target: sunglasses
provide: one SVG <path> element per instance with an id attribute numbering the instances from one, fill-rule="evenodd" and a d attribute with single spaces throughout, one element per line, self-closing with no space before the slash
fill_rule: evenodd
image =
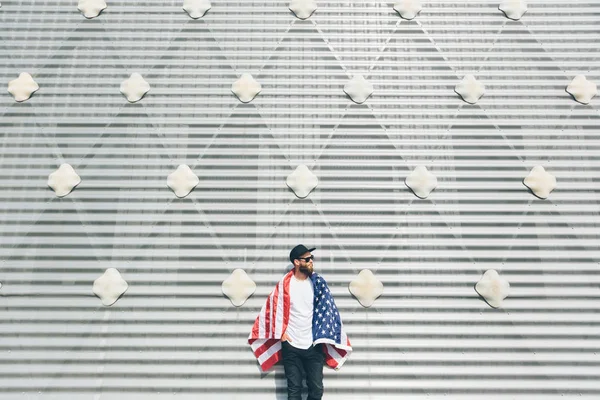
<path id="1" fill-rule="evenodd" d="M 308 263 L 309 262 L 312 260 L 314 260 L 314 256 L 311 255 L 311 256 L 303 258 L 296 258 L 299 260 L 303 260 Z"/>

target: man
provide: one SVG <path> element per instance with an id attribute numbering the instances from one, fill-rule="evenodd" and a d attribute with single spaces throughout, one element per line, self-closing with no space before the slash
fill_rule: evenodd
<path id="1" fill-rule="evenodd" d="M 352 350 L 351 345 L 343 328 L 340 316 L 330 291 L 324 279 L 314 272 L 313 257 L 311 253 L 315 248 L 308 249 L 303 245 L 298 245 L 291 250 L 289 258 L 294 267 L 286 274 L 275 288 L 268 298 L 253 326 L 248 341 L 263 371 L 266 371 L 282 359 L 288 388 L 288 400 L 301 400 L 302 377 L 305 373 L 308 390 L 308 400 L 321 400 L 323 393 L 323 363 L 337 370 L 343 365 Z"/>

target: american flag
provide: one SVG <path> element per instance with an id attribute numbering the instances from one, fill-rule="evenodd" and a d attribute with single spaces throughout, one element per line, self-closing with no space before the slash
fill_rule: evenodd
<path id="1" fill-rule="evenodd" d="M 281 338 L 288 325 L 290 310 L 290 281 L 295 271 L 291 270 L 282 279 L 269 296 L 256 319 L 248 339 L 250 345 L 263 371 L 267 371 L 282 358 L 281 345 Z M 332 368 L 339 369 L 347 359 L 352 350 L 350 342 L 344 330 L 339 312 L 326 282 L 319 274 L 313 273 L 310 278 L 313 284 L 314 293 L 313 310 L 313 344 L 322 343 L 326 364 Z"/>

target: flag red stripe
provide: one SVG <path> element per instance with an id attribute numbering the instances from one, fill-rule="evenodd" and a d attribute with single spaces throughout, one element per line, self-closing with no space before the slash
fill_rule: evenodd
<path id="1" fill-rule="evenodd" d="M 259 317 L 257 317 L 253 326 L 252 331 L 252 337 L 254 338 L 258 338 L 259 336 Z"/>
<path id="2" fill-rule="evenodd" d="M 270 311 L 271 313 L 270 304 L 270 295 L 267 299 L 265 317 L 265 335 L 269 337 L 269 336 L 273 336 L 269 333 L 271 333 L 271 326 Z"/>
<path id="3" fill-rule="evenodd" d="M 283 296 L 284 304 L 283 311 L 284 309 L 283 320 L 283 328 L 282 332 L 285 332 L 287 328 L 289 320 L 290 300 L 290 296 L 289 291 L 290 283 L 293 273 L 288 273 L 284 278 L 284 283 L 283 285 L 285 290 Z"/>
<path id="4" fill-rule="evenodd" d="M 329 347 L 324 345 L 322 348 L 325 354 L 325 363 L 330 367 L 334 369 L 336 368 L 338 364 L 336 360 L 333 358 L 329 352 L 328 348 Z"/>
<path id="5" fill-rule="evenodd" d="M 327 358 L 326 356 L 326 364 L 330 367 L 334 369 L 337 368 L 338 363 L 337 362 L 336 360 L 328 356 Z"/>
<path id="6" fill-rule="evenodd" d="M 277 284 L 275 288 L 274 294 L 273 297 L 273 323 L 271 327 L 270 333 L 267 335 L 270 337 L 275 337 L 275 332 L 277 323 L 276 323 L 278 316 L 277 312 L 278 308 L 278 303 L 280 298 L 279 293 L 279 284 Z"/>
<path id="7" fill-rule="evenodd" d="M 282 353 L 281 350 L 271 356 L 269 359 L 265 360 L 261 366 L 261 369 L 266 372 L 268 370 L 274 365 L 278 362 L 279 362 L 282 357 Z"/>
<path id="8" fill-rule="evenodd" d="M 257 358 L 259 357 L 266 351 L 270 348 L 275 340 L 267 340 L 263 345 L 257 348 L 254 352 L 254 353 Z"/>

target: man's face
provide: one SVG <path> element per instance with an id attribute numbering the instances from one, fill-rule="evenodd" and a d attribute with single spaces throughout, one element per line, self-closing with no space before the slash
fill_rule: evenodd
<path id="1" fill-rule="evenodd" d="M 313 271 L 313 261 L 311 252 L 307 252 L 302 255 L 302 256 L 298 258 L 299 264 L 299 269 L 300 271 L 308 276 L 312 275 Z"/>

